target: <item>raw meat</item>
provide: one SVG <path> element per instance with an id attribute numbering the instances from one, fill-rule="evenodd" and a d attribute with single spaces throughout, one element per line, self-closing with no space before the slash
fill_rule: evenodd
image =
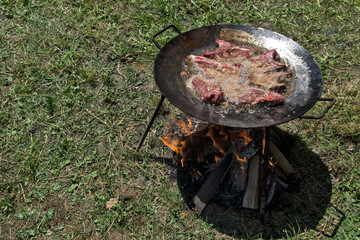
<path id="1" fill-rule="evenodd" d="M 213 85 L 206 83 L 200 76 L 196 75 L 190 81 L 193 88 L 197 93 L 199 93 L 202 98 L 203 101 L 209 101 L 213 103 L 217 103 L 221 100 L 223 96 L 223 92 Z"/>
<path id="2" fill-rule="evenodd" d="M 231 73 L 233 74 L 238 72 L 240 66 L 231 66 L 227 64 L 216 61 L 215 60 L 200 56 L 193 55 L 189 55 L 188 57 L 193 64 L 194 62 L 195 66 L 196 66 L 202 70 L 212 69 L 216 70 L 220 72 Z"/>
<path id="3" fill-rule="evenodd" d="M 269 72 L 285 68 L 286 66 L 286 64 L 277 61 L 275 60 L 279 59 L 279 56 L 276 50 L 274 49 L 272 49 L 260 55 L 254 56 L 248 59 L 254 64 L 254 66 L 261 68 L 263 72 Z"/>
<path id="4" fill-rule="evenodd" d="M 280 57 L 275 49 L 267 51 L 259 55 L 255 55 L 254 49 L 247 47 L 242 47 L 217 39 L 216 41 L 219 46 L 215 51 L 203 51 L 201 56 L 193 55 L 189 55 L 187 59 L 191 70 L 195 72 L 187 80 L 187 87 L 195 91 L 201 96 L 202 100 L 214 103 L 218 103 L 224 100 L 235 105 L 242 104 L 246 104 L 255 105 L 261 103 L 268 103 L 267 105 L 275 105 L 283 103 L 286 99 L 279 93 L 273 92 L 281 88 L 284 88 L 288 77 L 292 76 L 292 72 L 288 71 L 284 71 L 287 66 L 279 61 Z M 183 75 L 188 77 L 188 74 Z"/>
<path id="5" fill-rule="evenodd" d="M 247 92 L 239 97 L 239 100 L 240 102 L 249 104 L 254 105 L 259 103 L 268 102 L 272 103 L 272 105 L 277 104 L 283 103 L 285 99 L 281 94 L 273 92 L 266 92 L 262 90 L 258 89 L 249 89 L 248 92 Z"/>
<path id="6" fill-rule="evenodd" d="M 241 47 L 230 43 L 223 40 L 217 39 L 216 41 L 219 46 L 216 50 L 212 51 L 205 51 L 201 54 L 205 57 L 212 58 L 222 58 L 235 57 L 248 58 L 254 55 L 255 54 L 255 50 L 249 47 Z"/>

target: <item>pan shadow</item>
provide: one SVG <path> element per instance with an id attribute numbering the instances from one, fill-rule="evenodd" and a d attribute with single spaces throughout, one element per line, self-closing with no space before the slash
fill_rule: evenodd
<path id="1" fill-rule="evenodd" d="M 299 179 L 300 190 L 296 192 L 287 192 L 277 193 L 272 202 L 277 201 L 282 201 L 282 208 L 270 208 L 266 211 L 264 224 L 261 225 L 259 211 L 241 208 L 240 209 L 224 207 L 210 201 L 202 214 L 201 218 L 210 224 L 219 231 L 232 237 L 241 239 L 246 238 L 260 237 L 264 239 L 277 238 L 286 238 L 297 235 L 306 230 L 315 229 L 325 214 L 330 204 L 332 189 L 330 175 L 328 169 L 319 156 L 312 151 L 298 136 L 289 136 L 287 140 L 292 141 L 291 148 L 278 146 L 295 170 L 297 178 Z M 180 166 L 177 172 L 178 173 L 177 180 L 179 188 L 185 203 L 189 203 L 199 187 L 199 185 L 190 184 L 192 180 L 187 177 Z M 338 225 L 331 234 L 333 236 L 337 233 Z M 336 223 L 340 225 L 342 221 Z"/>

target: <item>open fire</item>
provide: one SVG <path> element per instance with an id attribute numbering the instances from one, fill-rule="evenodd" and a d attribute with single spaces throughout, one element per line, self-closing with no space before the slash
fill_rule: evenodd
<path id="1" fill-rule="evenodd" d="M 195 158 L 197 163 L 201 163 L 207 165 L 216 165 L 218 161 L 235 142 L 236 139 L 242 138 L 245 146 L 252 140 L 252 137 L 243 130 L 232 130 L 226 127 L 201 123 L 195 123 L 189 117 L 186 122 L 182 120 L 177 120 L 173 122 L 178 128 L 177 134 L 170 134 L 168 126 L 166 126 L 166 136 L 161 138 L 162 142 L 166 145 L 173 151 L 174 151 L 181 161 L 183 167 L 188 167 L 194 164 Z M 243 159 L 239 159 L 239 161 L 247 161 Z"/>
<path id="2" fill-rule="evenodd" d="M 260 209 L 261 183 L 261 166 L 265 159 L 265 133 L 261 128 L 260 130 L 250 129 L 246 130 L 215 125 L 200 122 L 187 118 L 187 120 L 177 120 L 172 123 L 171 131 L 166 124 L 166 136 L 161 138 L 162 142 L 172 150 L 181 163 L 181 167 L 192 178 L 190 183 L 198 186 L 192 194 L 193 196 L 191 201 L 186 203 L 201 215 L 207 203 L 211 200 L 226 206 L 256 209 Z M 286 159 L 272 142 L 270 144 L 269 149 L 271 153 L 265 170 L 268 174 L 266 180 L 266 197 L 265 201 L 268 206 L 277 189 L 286 189 L 288 185 L 285 178 L 293 173 L 293 169 Z M 285 171 L 280 168 L 284 167 Z"/>

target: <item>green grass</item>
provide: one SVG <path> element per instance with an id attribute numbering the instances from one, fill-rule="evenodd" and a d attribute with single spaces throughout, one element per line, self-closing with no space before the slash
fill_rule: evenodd
<path id="1" fill-rule="evenodd" d="M 355 0 L 327 1 L 184 1 L 114 1 L 108 0 L 74 1 L 56 0 L 41 1 L 21 0 L 15 1 L 5 0 L 0 2 L 0 95 L 0 239 L 204 239 L 263 238 L 310 239 L 332 236 L 336 239 L 355 239 L 360 237 L 359 221 L 360 193 L 360 116 L 360 2 Z M 200 218 L 187 210 L 178 187 L 170 176 L 166 164 L 148 160 L 152 157 L 169 153 L 158 138 L 164 134 L 164 122 L 180 112 L 166 101 L 145 142 L 141 154 L 134 151 L 160 96 L 153 77 L 152 68 L 158 50 L 150 39 L 157 32 L 169 24 L 175 24 L 182 32 L 203 26 L 225 23 L 241 24 L 264 27 L 282 34 L 296 41 L 311 53 L 319 64 L 324 78 L 323 97 L 336 97 L 337 103 L 322 120 L 295 120 L 279 126 L 294 135 L 297 143 L 288 154 L 295 168 L 303 179 L 304 192 L 289 194 L 293 205 L 283 212 L 273 212 L 266 215 L 267 224 L 261 226 L 256 212 L 244 210 L 234 212 L 210 206 L 206 217 Z M 177 33 L 169 31 L 157 40 L 163 45 Z M 309 114 L 320 113 L 325 104 L 318 104 Z M 105 205 L 113 197 L 118 203 L 109 210 Z"/>

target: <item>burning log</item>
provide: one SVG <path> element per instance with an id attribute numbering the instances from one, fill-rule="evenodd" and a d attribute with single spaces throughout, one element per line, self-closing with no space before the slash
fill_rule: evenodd
<path id="1" fill-rule="evenodd" d="M 243 199 L 242 206 L 242 207 L 252 209 L 259 209 L 259 193 L 260 177 L 259 179 L 260 172 L 261 158 L 259 153 L 257 153 L 250 159 L 249 160 L 249 166 L 248 181 L 246 191 Z"/>
<path id="2" fill-rule="evenodd" d="M 217 188 L 219 184 L 228 170 L 230 166 L 232 160 L 231 155 L 235 149 L 236 149 L 234 144 L 221 159 L 216 167 L 206 179 L 204 183 L 202 185 L 200 189 L 193 199 L 195 207 L 195 210 L 201 215 L 207 204 L 211 199 Z"/>
<path id="3" fill-rule="evenodd" d="M 235 153 L 233 157 L 232 173 L 232 177 L 231 182 L 232 182 L 230 190 L 231 193 L 237 195 L 241 196 L 244 191 L 245 191 L 247 183 L 247 176 L 248 162 L 246 158 L 241 158 Z"/>
<path id="4" fill-rule="evenodd" d="M 213 125 L 209 125 L 201 130 L 192 132 L 194 130 L 184 124 L 176 124 L 186 131 L 189 135 L 181 136 L 170 136 L 160 138 L 163 142 L 163 143 L 170 147 L 178 156 L 182 158 L 182 166 L 187 163 L 196 162 L 204 162 L 204 160 L 208 158 L 212 158 L 220 156 L 218 159 L 220 159 L 231 146 L 230 135 L 228 128 Z"/>
<path id="5" fill-rule="evenodd" d="M 277 147 L 272 141 L 270 141 L 269 146 L 270 153 L 271 153 L 275 161 L 286 175 L 288 176 L 294 173 L 294 171 L 292 167 L 288 161 L 285 157 Z"/>
<path id="6" fill-rule="evenodd" d="M 183 162 L 196 161 L 196 159 L 205 159 L 211 156 L 217 155 L 217 154 L 221 153 L 222 149 L 228 150 L 231 146 L 231 142 L 221 142 L 216 146 L 208 144 L 209 145 L 200 145 L 199 147 L 195 147 L 187 149 L 184 152 L 184 158 Z"/>
<path id="7" fill-rule="evenodd" d="M 228 170 L 234 158 L 229 157 L 232 155 L 239 159 L 250 159 L 260 150 L 259 139 L 254 139 L 248 144 L 244 147 L 238 150 L 238 144 L 234 144 L 226 153 L 220 160 L 215 168 L 206 179 L 202 185 L 200 189 L 193 199 L 195 206 L 196 211 L 201 215 L 202 212 L 205 208 L 207 204 L 211 199 L 215 192 L 218 186 L 224 177 Z M 240 187 L 235 186 L 235 191 L 239 190 L 240 192 L 237 194 L 241 195 L 242 191 L 246 188 L 240 184 Z M 242 174 L 239 174 L 240 178 L 244 178 Z M 248 172 L 244 170 L 245 174 Z"/>
<path id="8" fill-rule="evenodd" d="M 196 130 L 196 125 L 189 118 L 187 123 L 181 120 L 174 123 L 182 130 L 173 129 L 178 133 L 169 134 L 161 139 L 166 145 L 170 147 L 181 161 L 181 165 L 184 170 L 187 180 L 186 189 L 189 189 L 188 183 L 194 186 L 189 193 L 186 201 L 190 207 L 200 215 L 211 200 L 223 206 L 236 207 L 242 207 L 252 209 L 258 209 L 263 216 L 265 207 L 269 205 L 273 197 L 277 191 L 287 190 L 291 176 L 294 171 L 290 164 L 274 143 L 270 141 L 270 129 L 265 129 L 264 133 L 254 129 L 246 130 L 208 124 L 208 125 Z"/>

